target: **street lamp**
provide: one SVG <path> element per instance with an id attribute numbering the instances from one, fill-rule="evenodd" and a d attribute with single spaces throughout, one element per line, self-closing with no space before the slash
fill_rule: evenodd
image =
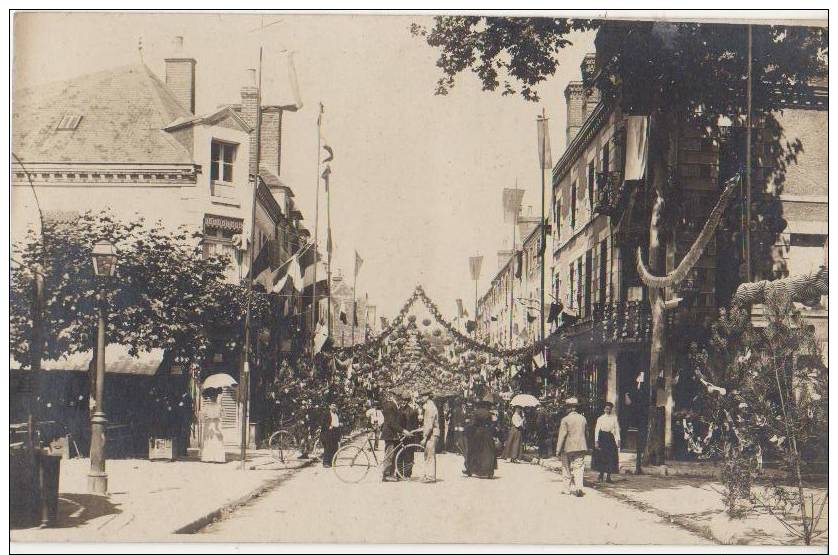
<path id="1" fill-rule="evenodd" d="M 113 244 L 106 240 L 102 240 L 95 244 L 92 251 L 92 262 L 95 275 L 99 280 L 98 305 L 98 327 L 96 353 L 96 380 L 94 410 L 91 420 L 91 441 L 90 452 L 91 466 L 88 475 L 88 492 L 96 494 L 107 495 L 107 474 L 105 470 L 105 426 L 107 422 L 104 411 L 105 349 L 106 317 L 105 312 L 106 308 L 105 293 L 103 285 L 105 280 L 111 278 L 115 275 L 117 256 L 116 250 Z"/>

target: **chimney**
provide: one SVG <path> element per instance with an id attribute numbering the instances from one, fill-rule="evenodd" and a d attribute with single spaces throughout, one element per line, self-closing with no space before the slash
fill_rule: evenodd
<path id="1" fill-rule="evenodd" d="M 566 145 L 569 145 L 580 129 L 584 121 L 584 84 L 580 81 L 570 81 L 565 90 L 565 94 L 567 110 Z"/>
<path id="2" fill-rule="evenodd" d="M 596 53 L 586 54 L 580 67 L 582 76 L 582 82 L 585 89 L 585 97 L 583 107 L 583 113 L 585 118 L 592 112 L 601 99 L 600 90 L 595 86 L 594 79 L 597 70 L 596 63 Z"/>
<path id="3" fill-rule="evenodd" d="M 257 150 L 258 134 L 256 130 L 257 123 L 258 103 L 258 91 L 256 79 L 256 69 L 246 69 L 245 84 L 241 90 L 241 110 L 240 115 L 245 122 L 255 130 L 250 134 L 249 149 L 250 154 L 249 163 L 249 172 L 252 176 L 257 174 Z"/>
<path id="4" fill-rule="evenodd" d="M 260 165 L 279 177 L 281 166 L 281 134 L 283 110 L 276 106 L 262 106 L 260 158 Z"/>
<path id="5" fill-rule="evenodd" d="M 181 105 L 191 113 L 195 114 L 195 72 L 196 60 L 185 56 L 183 46 L 183 36 L 176 36 L 174 40 L 174 56 L 165 59 L 165 82 L 167 86 Z"/>

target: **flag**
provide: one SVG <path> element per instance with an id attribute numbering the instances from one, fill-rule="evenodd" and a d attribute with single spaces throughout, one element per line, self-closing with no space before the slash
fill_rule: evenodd
<path id="1" fill-rule="evenodd" d="M 545 360 L 543 355 L 544 354 L 540 352 L 533 356 L 533 362 L 536 368 L 543 368 L 545 365 Z"/>
<path id="2" fill-rule="evenodd" d="M 357 327 L 358 325 L 357 305 L 357 301 L 353 299 L 353 327 Z"/>
<path id="3" fill-rule="evenodd" d="M 542 169 L 552 169 L 552 164 L 551 147 L 550 143 L 548 119 L 543 111 L 541 115 L 537 117 L 538 140 L 539 158 L 540 165 Z"/>
<path id="4" fill-rule="evenodd" d="M 504 223 L 515 223 L 520 210 L 522 200 L 525 192 L 523 189 L 513 188 L 504 188 L 502 195 L 502 199 L 504 214 Z"/>
<path id="5" fill-rule="evenodd" d="M 562 303 L 552 302 L 550 306 L 548 318 L 548 323 L 557 323 L 559 315 L 563 308 Z"/>
<path id="6" fill-rule="evenodd" d="M 460 317 L 461 318 L 464 314 L 464 308 L 462 299 L 457 298 L 456 301 L 458 309 L 458 317 Z"/>
<path id="7" fill-rule="evenodd" d="M 332 237 L 331 230 L 330 227 L 327 231 L 327 242 L 326 249 L 328 254 L 330 255 L 333 253 L 333 249 L 334 247 Z"/>
<path id="8" fill-rule="evenodd" d="M 270 242 L 266 241 L 264 245 L 260 249 L 257 255 L 253 261 L 252 272 L 249 270 L 246 277 L 256 276 L 256 281 L 262 284 L 263 280 L 259 278 L 266 279 L 268 278 L 266 276 L 263 278 L 263 274 L 267 271 L 268 276 L 270 273 L 270 247 L 269 249 Z"/>
<path id="9" fill-rule="evenodd" d="M 363 263 L 363 262 L 356 249 L 355 254 L 355 265 L 354 276 L 357 277 Z"/>
<path id="10" fill-rule="evenodd" d="M 317 120 L 320 139 L 320 158 L 319 163 L 323 168 L 320 174 L 325 183 L 325 189 L 328 193 L 329 187 L 329 179 L 331 172 L 330 162 L 334 159 L 334 149 L 329 145 L 324 132 L 324 116 L 325 112 L 323 104 L 320 102 L 320 112 Z"/>
<path id="11" fill-rule="evenodd" d="M 469 258 L 470 271 L 471 275 L 471 279 L 475 281 L 479 279 L 483 257 L 481 256 L 475 256 Z"/>
<path id="12" fill-rule="evenodd" d="M 626 137 L 624 181 L 644 179 L 646 172 L 646 165 L 648 157 L 648 116 L 628 116 L 626 119 Z"/>
<path id="13" fill-rule="evenodd" d="M 522 275 L 522 270 L 523 260 L 522 256 L 524 251 L 517 251 L 515 258 L 515 277 L 520 279 Z"/>
<path id="14" fill-rule="evenodd" d="M 340 321 L 344 324 L 348 323 L 347 315 L 345 309 L 345 305 L 342 299 L 341 302 L 339 312 L 339 317 Z"/>
<path id="15" fill-rule="evenodd" d="M 299 260 L 299 256 L 295 255 L 291 260 L 289 265 L 288 272 L 288 278 L 291 282 L 293 287 L 298 291 L 302 291 L 303 287 L 303 280 L 300 267 Z"/>
<path id="16" fill-rule="evenodd" d="M 322 325 L 318 325 L 315 335 L 314 342 L 315 353 L 319 353 L 325 344 L 328 338 L 328 329 Z"/>

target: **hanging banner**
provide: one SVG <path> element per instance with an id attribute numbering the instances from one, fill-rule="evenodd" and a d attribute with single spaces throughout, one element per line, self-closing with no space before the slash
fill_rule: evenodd
<path id="1" fill-rule="evenodd" d="M 626 144 L 625 173 L 624 180 L 628 181 L 633 180 L 639 180 L 645 177 L 648 154 L 648 116 L 628 116 L 626 119 Z"/>
<path id="2" fill-rule="evenodd" d="M 472 280 L 478 280 L 480 276 L 481 268 L 483 257 L 481 256 L 469 257 L 470 272 Z"/>

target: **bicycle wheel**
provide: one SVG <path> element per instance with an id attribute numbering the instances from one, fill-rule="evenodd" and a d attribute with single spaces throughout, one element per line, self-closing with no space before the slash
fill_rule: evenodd
<path id="1" fill-rule="evenodd" d="M 396 453 L 395 466 L 396 472 L 399 479 L 417 481 L 425 479 L 436 480 L 436 455 L 434 454 L 429 461 L 425 459 L 425 450 L 423 446 L 419 444 L 413 443 L 404 446 Z"/>
<path id="2" fill-rule="evenodd" d="M 296 450 L 296 442 L 293 436 L 290 432 L 283 430 L 279 430 L 270 436 L 268 443 L 271 456 L 277 461 L 283 464 L 287 464 Z"/>
<path id="3" fill-rule="evenodd" d="M 335 454 L 332 461 L 332 468 L 336 476 L 342 481 L 346 483 L 357 483 L 363 480 L 367 475 L 372 465 L 366 451 L 359 447 L 354 445 L 345 445 L 339 449 Z"/>

